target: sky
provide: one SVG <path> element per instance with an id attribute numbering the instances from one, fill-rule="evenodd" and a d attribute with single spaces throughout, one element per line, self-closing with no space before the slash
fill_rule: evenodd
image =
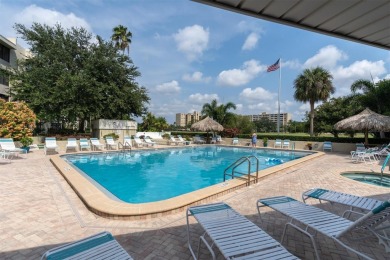
<path id="1" fill-rule="evenodd" d="M 18 37 L 13 27 L 16 22 L 29 26 L 34 22 L 51 25 L 59 23 L 65 28 L 83 27 L 93 34 L 109 41 L 114 26 L 125 25 L 133 35 L 130 50 L 130 56 L 142 75 L 136 81 L 146 88 L 151 99 L 147 109 L 156 116 L 165 117 L 169 125 L 174 123 L 176 113 L 190 113 L 201 110 L 203 105 L 215 99 L 220 103 L 233 102 L 237 107 L 234 113 L 245 115 L 255 115 L 263 112 L 278 113 L 279 75 L 281 71 L 280 106 L 281 113 L 291 113 L 293 121 L 302 121 L 306 111 L 309 111 L 309 104 L 294 101 L 294 81 L 304 69 L 320 66 L 328 70 L 333 75 L 333 84 L 336 90 L 332 97 L 338 97 L 351 94 L 350 87 L 355 80 L 372 78 L 376 81 L 390 77 L 390 51 L 266 21 L 186 0 L 71 0 L 61 1 L 39 0 L 0 0 L 0 35 L 13 38 Z M 267 68 L 281 58 L 281 70 L 267 73 Z M 29 47 L 19 38 L 18 43 L 24 47 Z"/>

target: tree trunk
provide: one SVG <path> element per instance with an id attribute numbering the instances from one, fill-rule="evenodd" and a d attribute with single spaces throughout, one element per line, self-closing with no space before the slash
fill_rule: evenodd
<path id="1" fill-rule="evenodd" d="M 314 102 L 310 102 L 310 136 L 313 137 L 314 133 Z"/>
<path id="2" fill-rule="evenodd" d="M 79 123 L 78 130 L 79 133 L 83 133 L 85 130 L 84 126 L 85 128 L 85 119 L 79 119 Z"/>

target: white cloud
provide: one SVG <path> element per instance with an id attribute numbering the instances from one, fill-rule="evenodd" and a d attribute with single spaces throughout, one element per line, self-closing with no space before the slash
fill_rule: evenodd
<path id="1" fill-rule="evenodd" d="M 242 47 L 242 50 L 251 50 L 255 48 L 259 39 L 259 34 L 253 32 L 249 34 L 244 43 Z"/>
<path id="2" fill-rule="evenodd" d="M 243 108 L 243 104 L 236 104 L 236 109 L 237 111 L 241 111 Z"/>
<path id="3" fill-rule="evenodd" d="M 180 87 L 178 82 L 174 80 L 173 81 L 161 84 L 156 86 L 156 91 L 165 94 L 174 94 L 179 93 L 181 88 Z"/>
<path id="4" fill-rule="evenodd" d="M 189 101 L 193 102 L 194 103 L 201 104 L 208 103 L 215 99 L 218 100 L 219 98 L 217 94 L 203 94 L 197 93 L 195 94 L 191 94 L 189 97 Z"/>
<path id="5" fill-rule="evenodd" d="M 91 27 L 88 22 L 83 19 L 84 18 L 77 17 L 74 13 L 64 14 L 60 12 L 43 8 L 35 5 L 30 5 L 23 10 L 18 14 L 16 16 L 16 22 L 29 26 L 34 22 L 45 24 L 52 26 L 56 24 L 61 24 L 61 26 L 65 28 L 78 27 L 82 27 L 86 29 L 91 32 Z"/>
<path id="6" fill-rule="evenodd" d="M 331 74 L 332 74 L 334 78 L 333 83 L 336 89 L 335 95 L 337 96 L 350 94 L 350 87 L 355 80 L 362 79 L 371 79 L 371 75 L 375 80 L 375 78 L 379 79 L 381 74 L 382 76 L 386 71 L 385 64 L 383 60 L 373 62 L 365 60 L 356 61 L 347 67 L 340 66 L 331 70 Z"/>
<path id="7" fill-rule="evenodd" d="M 310 58 L 304 63 L 303 67 L 306 68 L 313 68 L 319 66 L 329 70 L 335 67 L 338 61 L 345 60 L 349 57 L 343 52 L 336 47 L 332 45 L 328 45 L 327 47 L 321 48 L 317 54 Z"/>
<path id="8" fill-rule="evenodd" d="M 201 56 L 202 56 L 204 50 L 207 48 L 209 40 L 209 28 L 205 29 L 199 25 L 194 25 L 192 26 L 186 27 L 183 29 L 179 29 L 178 33 L 174 34 L 174 38 L 176 42 L 178 50 L 186 54 L 187 58 L 191 61 L 195 60 Z"/>
<path id="9" fill-rule="evenodd" d="M 211 77 L 203 77 L 203 73 L 197 71 L 192 74 L 184 74 L 182 78 L 183 78 L 183 80 L 190 82 L 203 82 L 207 83 L 211 81 Z"/>
<path id="10" fill-rule="evenodd" d="M 260 65 L 259 65 L 258 61 L 251 59 L 253 60 L 246 61 L 243 66 L 242 69 L 237 69 L 225 70 L 219 73 L 217 81 L 219 85 L 232 86 L 239 86 L 243 85 L 247 83 L 255 77 L 257 76 L 260 71 L 265 70 L 266 66 Z"/>
<path id="11" fill-rule="evenodd" d="M 246 88 L 239 94 L 240 100 L 244 100 L 248 103 L 256 101 L 265 101 L 272 100 L 275 98 L 276 94 L 268 91 L 261 87 L 258 87 L 252 90 L 251 88 Z"/>

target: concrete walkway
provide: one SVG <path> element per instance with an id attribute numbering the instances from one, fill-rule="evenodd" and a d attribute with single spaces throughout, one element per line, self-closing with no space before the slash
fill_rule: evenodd
<path id="1" fill-rule="evenodd" d="M 43 150 L 33 150 L 25 157 L 14 158 L 10 164 L 0 160 L 0 259 L 39 259 L 46 250 L 70 241 L 77 240 L 104 230 L 111 232 L 125 249 L 136 259 L 191 259 L 187 244 L 185 212 L 144 220 L 118 220 L 106 219 L 95 215 L 88 210 L 66 182 L 49 161 L 49 156 L 44 156 Z M 338 174 L 344 171 L 380 171 L 380 164 L 370 165 L 352 163 L 347 154 L 328 153 L 327 155 L 286 170 L 247 188 L 220 197 L 215 201 L 224 201 L 255 223 L 279 241 L 287 218 L 265 207 L 263 219 L 259 219 L 255 205 L 258 198 L 282 195 L 287 195 L 300 200 L 302 192 L 313 187 L 320 187 L 363 196 L 373 197 L 384 200 L 389 198 L 390 189 L 361 183 L 343 177 Z M 290 252 L 303 259 L 314 259 L 314 251 L 308 238 L 289 228 L 287 239 L 284 245 Z M 322 259 L 357 259 L 356 255 L 337 245 L 329 239 L 317 234 L 316 238 Z M 388 259 L 390 255 L 373 238 L 359 242 L 349 242 L 353 247 L 375 259 Z M 324 204 L 320 206 L 332 211 L 341 212 L 343 208 Z M 201 259 L 210 259 L 209 253 L 204 248 L 201 252 Z M 194 223 L 193 228 L 200 233 L 200 227 Z"/>

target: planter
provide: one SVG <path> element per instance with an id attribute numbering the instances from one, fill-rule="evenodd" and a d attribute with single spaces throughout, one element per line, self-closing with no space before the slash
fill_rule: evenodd
<path id="1" fill-rule="evenodd" d="M 27 151 L 25 152 L 28 153 L 29 153 L 30 148 L 28 145 L 27 147 L 25 146 L 20 148 Z"/>

